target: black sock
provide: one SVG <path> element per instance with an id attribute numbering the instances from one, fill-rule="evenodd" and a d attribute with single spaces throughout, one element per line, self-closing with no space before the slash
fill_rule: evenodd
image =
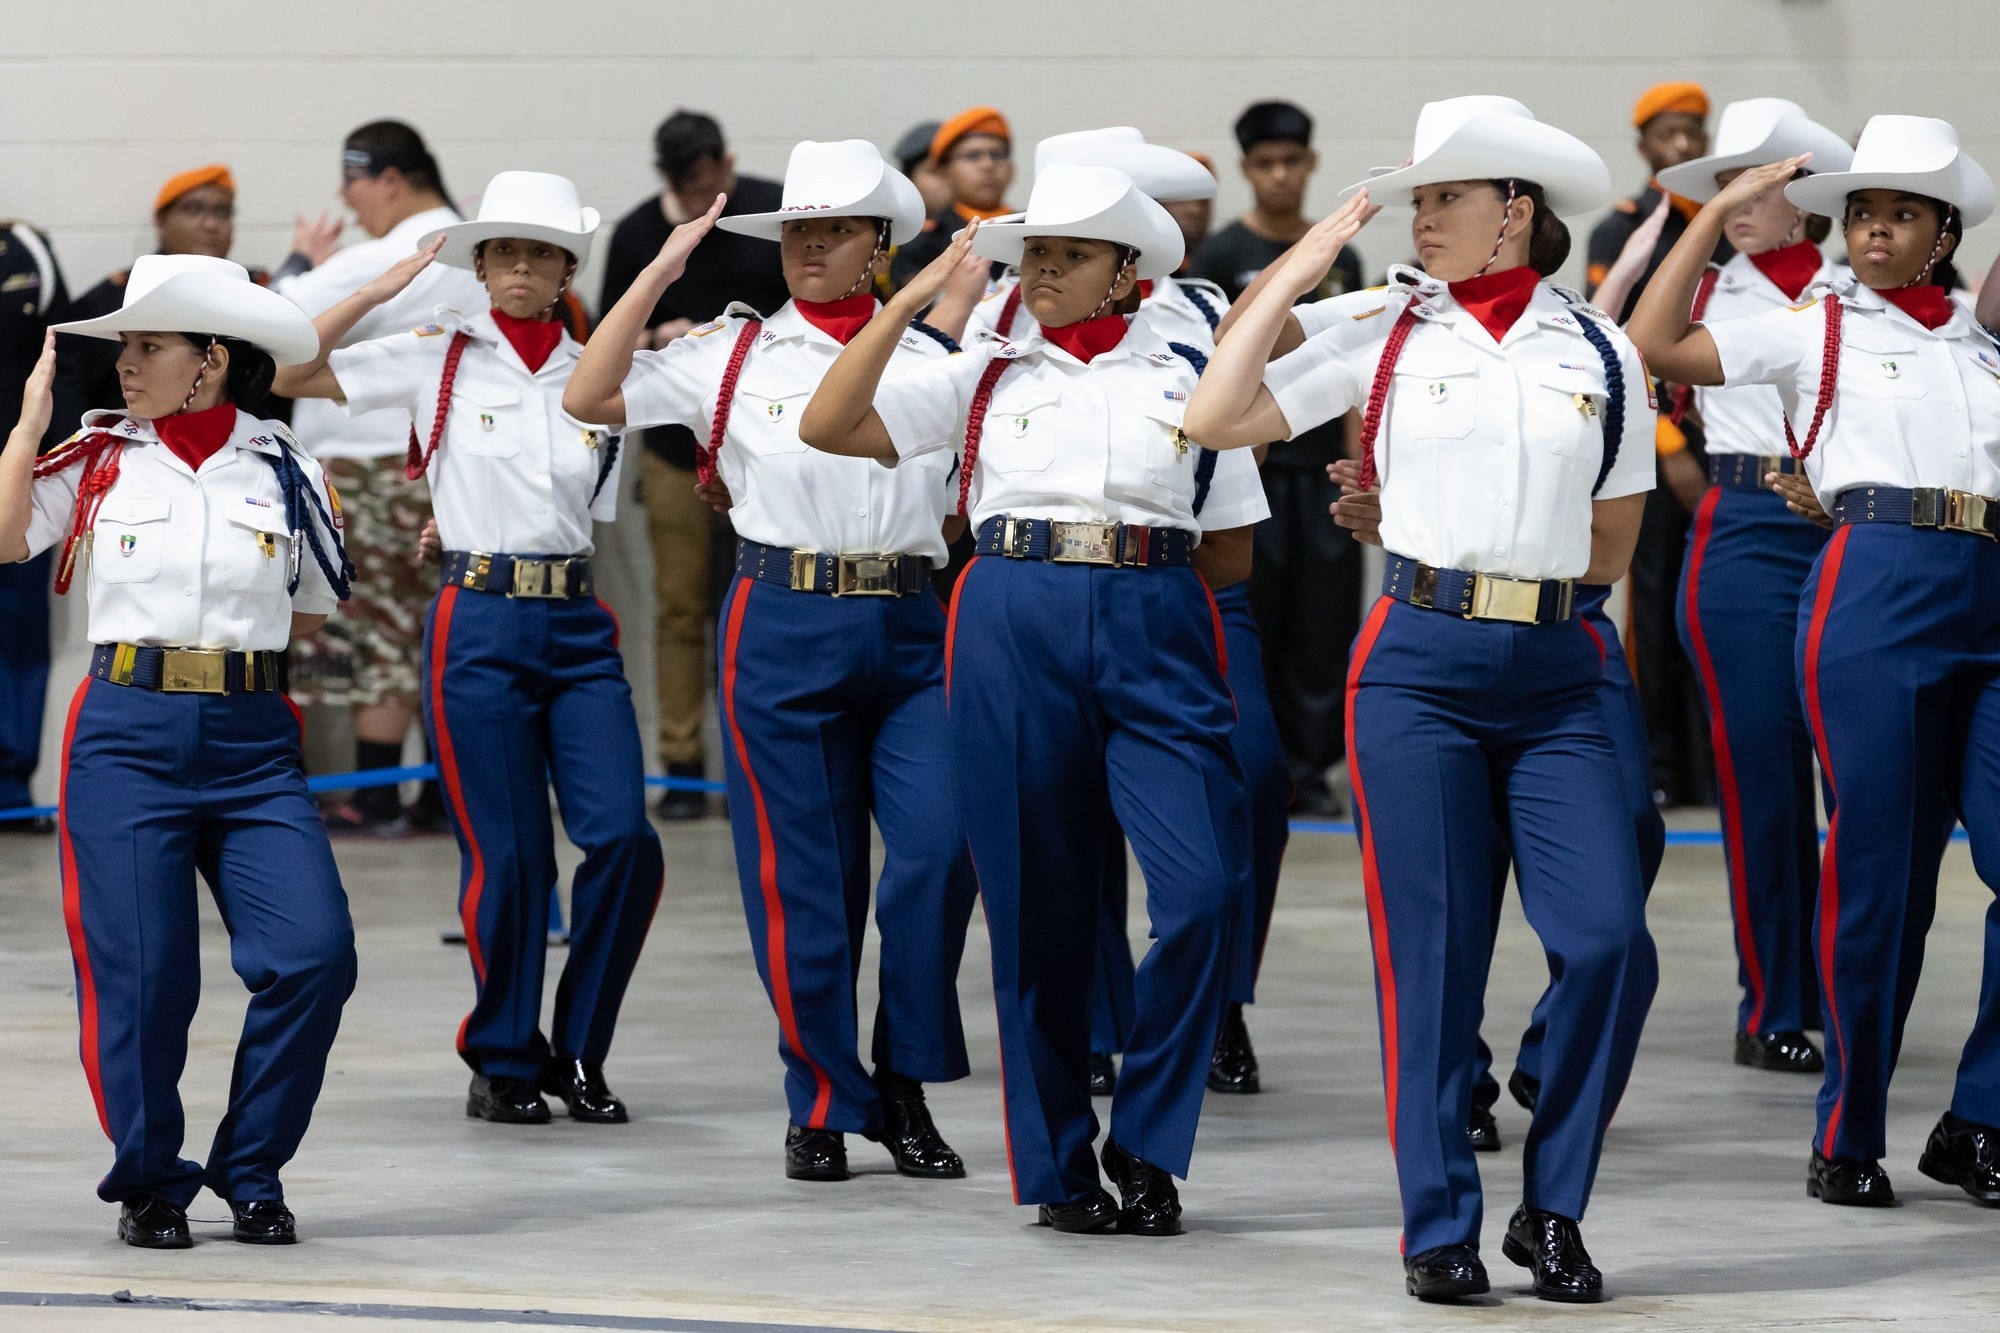
<path id="1" fill-rule="evenodd" d="M 366 817 L 372 820 L 394 819 L 401 811 L 399 785 L 390 784 L 356 790 L 353 804 Z M 356 740 L 356 767 L 362 770 L 401 767 L 403 749 L 402 745 Z"/>

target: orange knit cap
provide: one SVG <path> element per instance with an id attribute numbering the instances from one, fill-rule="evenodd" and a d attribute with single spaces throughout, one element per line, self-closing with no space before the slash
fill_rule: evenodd
<path id="1" fill-rule="evenodd" d="M 1634 127 L 1642 127 L 1655 116 L 1671 112 L 1687 113 L 1706 118 L 1710 111 L 1710 102 L 1706 91 L 1700 84 L 1682 81 L 1662 83 L 1645 91 L 1636 102 L 1633 113 Z"/>
<path id="2" fill-rule="evenodd" d="M 1197 150 L 1185 150 L 1188 156 L 1193 158 L 1213 176 L 1219 180 L 1219 173 L 1214 162 L 1210 156 L 1204 152 Z"/>
<path id="3" fill-rule="evenodd" d="M 162 187 L 155 201 L 155 214 L 164 211 L 193 190 L 210 185 L 217 185 L 234 195 L 235 186 L 232 174 L 225 165 L 215 164 L 186 171 L 171 177 Z"/>
<path id="4" fill-rule="evenodd" d="M 1011 141 L 1011 131 L 1008 120 L 996 108 L 978 105 L 942 122 L 932 139 L 929 154 L 931 162 L 939 162 L 959 140 L 971 134 L 989 134 Z"/>

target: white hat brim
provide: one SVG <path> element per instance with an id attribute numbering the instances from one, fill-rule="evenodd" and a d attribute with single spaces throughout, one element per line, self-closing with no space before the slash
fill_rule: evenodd
<path id="1" fill-rule="evenodd" d="M 512 238 L 547 242 L 571 252 L 579 269 L 587 262 L 594 235 L 602 221 L 597 209 L 586 207 L 581 210 L 586 229 L 575 231 L 540 224 L 499 219 L 462 221 L 426 234 L 417 244 L 420 250 L 442 235 L 446 241 L 435 262 L 467 270 L 475 269 L 475 252 L 478 245 L 489 240 Z"/>
<path id="2" fill-rule="evenodd" d="M 182 332 L 239 338 L 270 353 L 278 365 L 300 364 L 318 357 L 319 337 L 306 312 L 286 298 L 250 282 L 221 279 L 203 273 L 185 273 L 167 279 L 127 305 L 102 317 L 53 325 L 56 332 L 116 341 L 126 332 Z"/>
<path id="3" fill-rule="evenodd" d="M 1093 228 L 1091 220 L 1060 224 L 995 220 L 982 223 L 973 240 L 972 249 L 983 257 L 1018 268 L 1023 258 L 1027 238 L 1031 236 L 1067 236 L 1133 246 L 1139 250 L 1135 275 L 1141 280 L 1156 280 L 1170 275 L 1179 267 L 1184 255 L 1184 237 L 1180 247 L 1171 249 L 1165 245 L 1163 236 L 1146 243 L 1144 238 L 1106 236 L 1097 234 L 1102 228 Z"/>
<path id="4" fill-rule="evenodd" d="M 1660 171 L 1657 175 L 1659 185 L 1670 192 L 1699 203 L 1706 203 L 1714 198 L 1722 188 L 1715 178 L 1722 172 L 1770 164 L 1810 151 L 1816 162 L 1830 161 L 1842 169 L 1852 160 L 1852 149 L 1833 132 L 1813 124 L 1794 126 L 1795 134 L 1789 143 L 1775 139 L 1748 151 L 1702 157 Z"/>
<path id="5" fill-rule="evenodd" d="M 1836 219 L 1844 216 L 1848 197 L 1854 192 L 1871 189 L 1887 189 L 1939 199 L 1958 208 L 1964 228 L 1978 226 L 1991 216 L 1994 206 L 1994 185 L 1985 172 L 1960 155 L 1944 168 L 1927 172 L 1840 172 L 1816 174 L 1789 183 L 1784 191 L 1787 199 L 1804 210 Z"/>
<path id="6" fill-rule="evenodd" d="M 1601 158 L 1579 139 L 1553 126 L 1512 116 L 1475 116 L 1457 127 L 1432 153 L 1408 166 L 1380 172 L 1344 189 L 1338 198 L 1344 201 L 1366 187 L 1372 202 L 1387 207 L 1409 207 L 1408 191 L 1420 186 L 1458 180 L 1519 179 L 1541 185 L 1552 211 L 1562 217 L 1597 211 L 1612 197 L 1609 170 Z"/>

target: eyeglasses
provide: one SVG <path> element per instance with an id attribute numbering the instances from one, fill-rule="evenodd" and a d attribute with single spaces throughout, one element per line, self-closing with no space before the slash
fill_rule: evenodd
<path id="1" fill-rule="evenodd" d="M 1004 163 L 1011 160 L 1011 148 L 967 148 L 961 150 L 957 150 L 948 155 L 947 161 L 953 163 L 983 164 L 987 163 L 996 164 Z"/>
<path id="2" fill-rule="evenodd" d="M 190 200 L 182 200 L 171 204 L 166 211 L 193 220 L 210 220 L 222 222 L 232 221 L 235 214 L 234 202 L 206 203 Z"/>

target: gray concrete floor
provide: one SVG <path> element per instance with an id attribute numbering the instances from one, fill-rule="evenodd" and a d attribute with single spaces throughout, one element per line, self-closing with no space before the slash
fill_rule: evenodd
<path id="1" fill-rule="evenodd" d="M 983 935 L 976 918 L 962 983 L 976 1074 L 931 1095 L 940 1124 L 971 1166 L 964 1183 L 909 1182 L 865 1141 L 851 1144 L 860 1177 L 841 1185 L 786 1182 L 776 1027 L 751 965 L 723 823 L 668 827 L 669 883 L 608 1070 L 637 1117 L 628 1127 L 501 1128 L 463 1117 L 464 1072 L 449 1043 L 471 993 L 465 957 L 436 939 L 450 919 L 456 853 L 446 840 L 339 848 L 359 931 L 362 968 L 312 1132 L 286 1180 L 306 1241 L 290 1251 L 243 1248 L 205 1222 L 193 1251 L 161 1254 L 123 1248 L 92 1186 L 109 1161 L 76 1060 L 73 986 L 49 841 L 0 839 L 0 1060 L 9 1071 L 11 1112 L 1 1119 L 0 1329 L 417 1329 L 458 1322 L 600 1328 L 1392 1328 L 1415 1327 L 1765 1328 L 1820 1323 L 1966 1330 L 2000 1317 L 2000 1217 L 1917 1174 L 1913 1160 L 1947 1096 L 1979 981 L 1981 916 L 1991 899 L 1955 846 L 1893 1103 L 1890 1167 L 1904 1206 L 1881 1212 L 1833 1209 L 1807 1199 L 1802 1185 L 1816 1080 L 1744 1071 L 1728 1063 L 1734 988 L 1718 848 L 1673 847 L 1651 909 L 1665 973 L 1634 1079 L 1612 1133 L 1586 1235 L 1615 1299 L 1588 1311 L 1536 1303 L 1498 1252 L 1499 1232 L 1518 1197 L 1523 1111 L 1502 1104 L 1506 1151 L 1482 1161 L 1490 1193 L 1485 1237 L 1498 1287 L 1490 1302 L 1457 1311 L 1420 1307 L 1402 1292 L 1363 909 L 1350 839 L 1296 836 L 1252 1023 L 1268 1091 L 1255 1098 L 1210 1097 L 1186 1201 L 1190 1234 L 1176 1240 L 1056 1237 L 1009 1204 Z M 212 908 L 205 906 L 204 997 L 184 1086 L 196 1157 L 221 1111 L 242 1000 Z M 1489 1003 L 1489 1032 L 1505 1052 L 1543 979 L 1532 935 L 1516 914 L 1505 925 Z M 108 1305 L 114 1290 L 191 1302 Z M 32 1306 L 18 1293 L 64 1293 L 61 1305 Z M 225 1218 L 224 1206 L 204 1194 L 194 1216 Z"/>

